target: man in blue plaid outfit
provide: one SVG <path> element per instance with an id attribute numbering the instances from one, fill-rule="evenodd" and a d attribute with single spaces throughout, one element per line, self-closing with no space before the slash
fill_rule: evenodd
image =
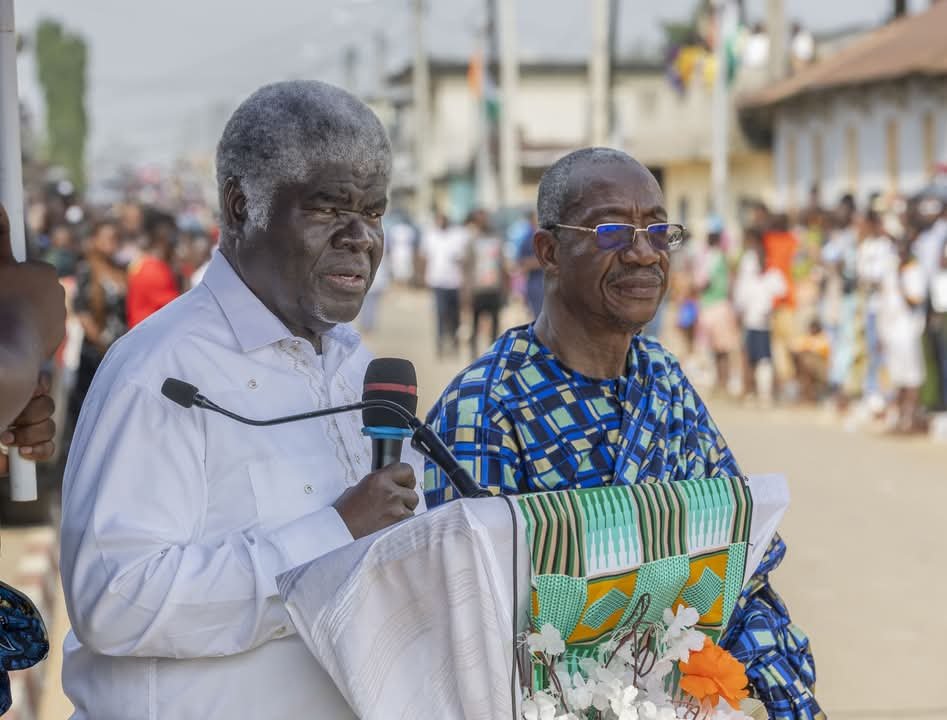
<path id="1" fill-rule="evenodd" d="M 538 196 L 539 228 L 533 237 L 534 249 L 545 275 L 545 300 L 535 324 L 508 330 L 487 353 L 453 380 L 427 418 L 472 476 L 493 491 L 511 494 L 622 483 L 661 482 L 741 473 L 731 451 L 674 357 L 655 341 L 638 334 L 654 316 L 668 285 L 670 253 L 684 241 L 684 227 L 668 221 L 661 189 L 650 171 L 624 153 L 606 148 L 587 148 L 563 157 L 543 175 Z M 811 720 L 825 717 L 814 696 L 815 668 L 807 637 L 791 622 L 786 607 L 767 581 L 787 549 L 778 536 L 740 599 L 722 643 L 746 666 L 753 690 L 775 720 Z M 425 475 L 426 500 L 431 507 L 452 497 L 448 481 L 430 464 Z"/>

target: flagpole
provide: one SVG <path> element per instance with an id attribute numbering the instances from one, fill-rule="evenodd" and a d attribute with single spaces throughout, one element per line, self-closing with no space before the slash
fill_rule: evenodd
<path id="1" fill-rule="evenodd" d="M 0 200 L 7 212 L 10 221 L 11 245 L 15 259 L 20 262 L 27 260 L 24 226 L 23 198 L 17 75 L 17 55 L 13 0 L 0 0 Z M 37 500 L 36 474 L 35 463 L 22 458 L 14 449 L 9 454 L 10 470 L 11 500 L 20 502 Z"/>

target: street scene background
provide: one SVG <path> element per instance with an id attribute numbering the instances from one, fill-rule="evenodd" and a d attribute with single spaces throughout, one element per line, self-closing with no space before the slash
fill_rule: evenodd
<path id="1" fill-rule="evenodd" d="M 942 522 L 947 486 L 947 1 L 669 0 L 658 4 L 611 0 L 316 1 L 301 9 L 289 0 L 239 8 L 219 0 L 149 6 L 132 2 L 17 1 L 26 224 L 31 256 L 56 265 L 69 303 L 67 339 L 47 368 L 57 403 L 59 457 L 40 468 L 40 502 L 13 505 L 0 478 L 0 577 L 36 599 L 50 627 L 51 656 L 31 672 L 13 674 L 17 720 L 67 718 L 71 709 L 60 688 L 61 648 L 68 625 L 57 569 L 58 495 L 72 428 L 94 372 L 112 343 L 152 312 L 198 284 L 219 236 L 213 154 L 222 127 L 237 104 L 261 84 L 284 79 L 317 79 L 345 86 L 373 107 L 390 133 L 394 159 L 385 259 L 356 324 L 377 356 L 407 357 L 417 366 L 421 415 L 453 377 L 508 327 L 532 321 L 542 304 L 542 276 L 531 250 L 536 189 L 544 168 L 578 146 L 606 145 L 623 149 L 649 167 L 663 187 L 669 220 L 687 226 L 688 242 L 673 258 L 669 295 L 647 332 L 676 352 L 746 473 L 785 473 L 793 499 L 781 530 L 790 550 L 771 582 L 811 640 L 818 671 L 817 696 L 830 718 L 947 718 L 943 686 L 947 629 L 938 601 L 947 594 Z"/>

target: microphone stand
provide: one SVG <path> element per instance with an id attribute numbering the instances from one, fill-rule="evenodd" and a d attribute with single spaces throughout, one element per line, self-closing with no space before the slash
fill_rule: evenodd
<path id="1" fill-rule="evenodd" d="M 479 485 L 459 463 L 434 430 L 400 405 L 392 401 L 383 399 L 370 400 L 288 416 L 264 420 L 246 418 L 223 408 L 196 391 L 184 400 L 173 392 L 174 383 L 186 385 L 180 381 L 169 378 L 162 387 L 162 394 L 183 407 L 194 406 L 217 413 L 243 424 L 258 427 L 265 427 L 311 419 L 370 408 L 380 408 L 389 410 L 399 415 L 408 425 L 412 431 L 411 445 L 417 451 L 436 465 L 445 473 L 456 491 L 463 497 L 472 498 L 492 497 L 491 493 Z"/>

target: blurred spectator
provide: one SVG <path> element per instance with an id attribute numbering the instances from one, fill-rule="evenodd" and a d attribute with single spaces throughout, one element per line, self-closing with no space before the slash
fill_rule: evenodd
<path id="1" fill-rule="evenodd" d="M 470 346 L 473 359 L 480 356 L 478 344 L 481 320 L 486 316 L 490 327 L 489 342 L 490 346 L 499 336 L 499 324 L 500 312 L 505 304 L 509 285 L 509 277 L 505 263 L 504 240 L 491 226 L 487 213 L 483 210 L 475 210 L 471 215 L 469 224 L 470 232 L 467 243 L 465 263 L 465 289 L 470 298 L 471 326 Z"/>
<path id="2" fill-rule="evenodd" d="M 78 258 L 74 233 L 68 225 L 60 224 L 52 229 L 49 239 L 49 246 L 42 260 L 55 267 L 59 278 L 75 275 Z"/>
<path id="3" fill-rule="evenodd" d="M 928 328 L 934 359 L 934 366 L 937 373 L 939 400 L 938 409 L 947 413 L 947 204 L 943 204 L 940 217 L 931 228 L 931 235 L 939 240 L 939 251 L 931 256 L 937 261 L 930 273 L 930 300 L 931 310 L 928 321 Z"/>
<path id="4" fill-rule="evenodd" d="M 401 214 L 396 214 L 390 224 L 385 230 L 385 256 L 389 259 L 390 276 L 393 281 L 403 285 L 413 284 L 416 279 L 416 258 L 419 248 L 419 242 L 418 233 L 414 226 Z"/>
<path id="5" fill-rule="evenodd" d="M 463 281 L 463 262 L 466 255 L 467 235 L 463 227 L 450 227 L 446 215 L 438 213 L 434 224 L 424 235 L 421 250 L 425 263 L 425 281 L 427 286 L 433 290 L 435 300 L 437 323 L 436 349 L 439 357 L 443 356 L 445 352 L 456 352 L 458 345 L 457 335 L 460 323 L 460 294 Z"/>
<path id="6" fill-rule="evenodd" d="M 372 333 L 376 326 L 378 307 L 391 282 L 391 273 L 390 269 L 391 261 L 388 254 L 384 253 L 376 271 L 372 282 L 365 296 L 358 318 L 359 328 L 365 333 Z"/>
<path id="7" fill-rule="evenodd" d="M 925 369 L 923 347 L 923 336 L 925 323 L 926 282 L 923 268 L 913 254 L 913 244 L 919 233 L 919 227 L 912 225 L 901 242 L 897 259 L 889 264 L 882 284 L 881 333 L 889 361 L 888 366 L 891 381 L 896 391 L 894 430 L 905 433 L 922 429 L 919 413 L 920 390 L 925 381 Z"/>
<path id="8" fill-rule="evenodd" d="M 535 254 L 533 243 L 533 236 L 537 228 L 537 219 L 536 210 L 530 212 L 529 223 L 525 225 L 518 242 L 518 250 L 517 257 L 519 269 L 526 277 L 525 299 L 534 320 L 539 314 L 543 305 L 544 289 L 544 274 L 540 263 Z"/>
<path id="9" fill-rule="evenodd" d="M 95 225 L 87 242 L 84 259 L 79 265 L 77 273 L 76 294 L 73 303 L 73 309 L 81 324 L 84 334 L 80 352 L 79 364 L 69 405 L 69 426 L 74 427 L 85 398 L 97 370 L 110 346 L 126 331 L 126 310 L 125 306 L 127 285 L 125 272 L 117 265 L 115 258 L 120 246 L 117 226 L 112 222 L 104 221 Z"/>
<path id="10" fill-rule="evenodd" d="M 784 213 L 772 217 L 770 226 L 764 231 L 763 238 L 767 270 L 774 269 L 781 273 L 785 282 L 785 292 L 775 299 L 771 324 L 771 340 L 774 372 L 780 387 L 780 392 L 785 396 L 791 397 L 795 371 L 791 354 L 791 347 L 795 334 L 795 289 L 793 275 L 793 265 L 798 248 L 798 241 L 794 233 L 789 230 L 788 218 Z"/>
<path id="11" fill-rule="evenodd" d="M 730 274 L 727 259 L 722 249 L 723 226 L 719 219 L 713 218 L 708 222 L 707 246 L 701 264 L 702 269 L 699 319 L 700 329 L 712 352 L 716 371 L 717 385 L 720 390 L 726 390 L 730 383 L 730 355 L 738 348 L 739 338 L 733 308 L 730 301 Z"/>
<path id="12" fill-rule="evenodd" d="M 854 376 L 856 357 L 859 350 L 858 316 L 859 306 L 857 267 L 858 237 L 855 221 L 856 209 L 852 195 L 844 195 L 836 212 L 836 226 L 823 250 L 823 260 L 827 269 L 827 279 L 825 313 L 826 322 L 832 341 L 832 354 L 829 381 L 841 409 L 845 409 L 849 400 L 860 391 L 860 384 Z"/>
<path id="13" fill-rule="evenodd" d="M 767 65 L 769 59 L 770 45 L 769 37 L 762 23 L 756 23 L 747 38 L 743 50 L 742 61 L 745 66 L 756 69 L 763 68 Z"/>
<path id="14" fill-rule="evenodd" d="M 127 305 L 127 322 L 130 329 L 175 299 L 179 294 L 179 287 L 170 263 L 174 248 L 176 231 L 174 218 L 163 212 L 151 211 L 145 220 L 145 244 L 142 255 L 129 267 L 128 276 Z"/>
<path id="15" fill-rule="evenodd" d="M 878 320 L 882 299 L 881 291 L 885 273 L 898 253 L 893 240 L 884 232 L 880 215 L 873 209 L 868 209 L 859 225 L 859 243 L 856 255 L 856 271 L 859 287 L 864 298 L 864 328 L 867 357 L 867 369 L 863 391 L 873 413 L 878 415 L 884 408 L 884 400 L 881 390 L 881 372 L 884 366 L 882 346 L 878 330 Z"/>
<path id="16" fill-rule="evenodd" d="M 762 403 L 769 404 L 773 397 L 773 375 L 770 322 L 775 300 L 786 293 L 786 282 L 782 272 L 774 268 L 766 269 L 763 239 L 758 231 L 752 230 L 745 234 L 747 246 L 738 270 L 734 290 L 734 302 L 744 328 L 744 344 L 749 371 L 747 375 L 748 383 Z"/>
<path id="17" fill-rule="evenodd" d="M 792 24 L 790 40 L 791 62 L 793 72 L 797 72 L 812 62 L 815 57 L 815 40 L 811 32 L 805 29 L 800 23 L 796 22 Z"/>
<path id="18" fill-rule="evenodd" d="M 792 347 L 792 353 L 797 377 L 800 387 L 800 398 L 808 402 L 817 402 L 821 400 L 827 388 L 829 363 L 831 352 L 831 346 L 829 337 L 824 330 L 819 320 L 815 319 L 810 322 L 807 332 L 796 339 Z"/>

